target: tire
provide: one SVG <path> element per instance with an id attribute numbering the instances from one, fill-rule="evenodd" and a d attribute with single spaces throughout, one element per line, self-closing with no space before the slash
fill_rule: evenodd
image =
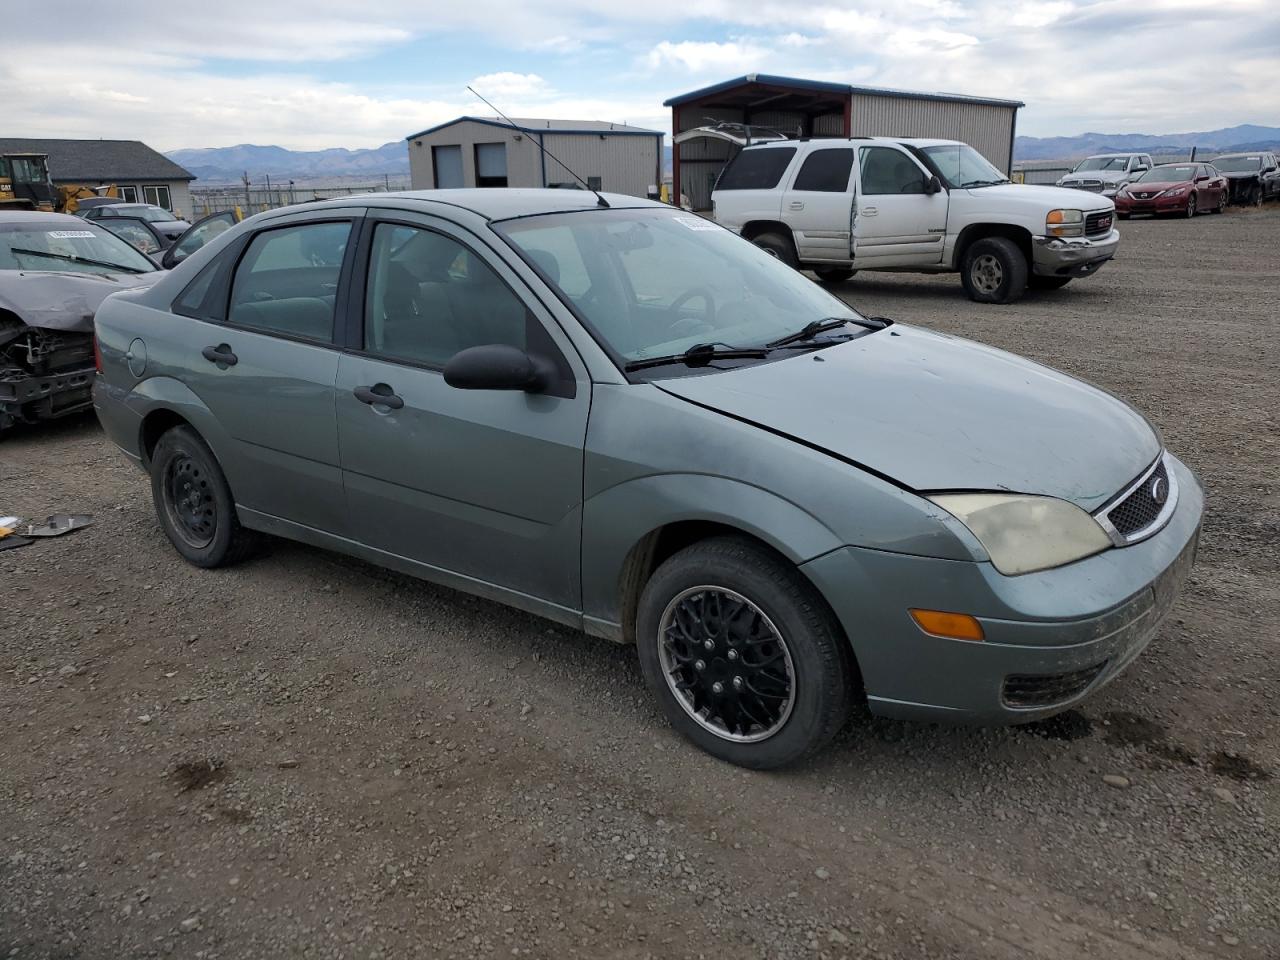
<path id="1" fill-rule="evenodd" d="M 845 268 L 815 268 L 814 272 L 818 278 L 820 282 L 827 284 L 834 284 L 844 282 L 851 278 L 856 274 L 856 270 Z"/>
<path id="2" fill-rule="evenodd" d="M 1049 290 L 1053 290 L 1062 288 L 1074 278 L 1067 276 L 1043 276 L 1033 275 L 1028 279 L 1028 284 L 1032 289 Z"/>
<path id="3" fill-rule="evenodd" d="M 970 299 L 981 303 L 1006 304 L 1018 300 L 1024 293 L 1028 279 L 1028 265 L 1026 257 L 1014 242 L 1004 237 L 987 237 L 973 242 L 965 252 L 961 273 L 963 286 Z"/>
<path id="4" fill-rule="evenodd" d="M 1220 193 L 1218 203 L 1215 207 L 1211 209 L 1210 214 L 1224 214 L 1227 203 L 1227 198 L 1226 191 L 1224 190 Z"/>
<path id="5" fill-rule="evenodd" d="M 1262 207 L 1264 198 L 1262 186 L 1260 184 L 1254 186 L 1251 191 L 1249 201 L 1249 205 L 1258 208 Z"/>
<path id="6" fill-rule="evenodd" d="M 1197 204 L 1196 195 L 1193 190 L 1188 196 L 1187 204 L 1183 216 L 1187 219 L 1191 219 L 1195 217 L 1197 210 Z"/>
<path id="7" fill-rule="evenodd" d="M 751 769 L 773 769 L 790 764 L 826 745 L 845 723 L 857 673 L 847 641 L 824 600 L 796 568 L 764 547 L 743 538 L 721 537 L 696 543 L 667 559 L 654 573 L 643 590 L 637 612 L 637 640 L 640 663 L 647 682 L 668 720 L 683 736 L 717 758 Z M 722 621 L 725 608 L 735 611 Z"/>
<path id="8" fill-rule="evenodd" d="M 151 458 L 150 469 L 153 501 L 161 527 L 179 554 L 195 566 L 209 568 L 231 565 L 245 559 L 256 545 L 256 536 L 240 526 L 229 486 L 215 456 L 198 434 L 191 427 L 179 426 L 166 431 L 157 443 Z"/>
<path id="9" fill-rule="evenodd" d="M 799 269 L 799 262 L 791 238 L 782 234 L 771 232 L 767 232 L 758 235 L 751 241 L 772 256 L 794 269 Z"/>

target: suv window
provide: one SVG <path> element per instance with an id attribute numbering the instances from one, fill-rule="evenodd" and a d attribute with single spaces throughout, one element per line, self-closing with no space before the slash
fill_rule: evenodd
<path id="1" fill-rule="evenodd" d="M 926 174 L 904 154 L 895 149 L 886 147 L 860 147 L 860 166 L 862 191 L 864 195 L 908 194 L 922 194 L 926 192 Z"/>
<path id="2" fill-rule="evenodd" d="M 847 192 L 853 159 L 853 150 L 848 148 L 814 150 L 806 157 L 792 189 L 809 191 L 842 193 Z"/>
<path id="3" fill-rule="evenodd" d="M 264 332 L 324 341 L 332 341 L 335 301 L 340 271 L 351 228 L 350 222 L 307 223 L 262 231 L 253 238 L 236 270 L 232 286 L 227 322 Z"/>
<path id="4" fill-rule="evenodd" d="M 429 230 L 383 222 L 375 228 L 370 258 L 365 307 L 364 349 L 380 355 L 440 367 L 461 350 L 478 345 L 501 344 L 527 349 L 527 331 L 531 319 L 524 304 L 484 261 L 461 243 Z"/>
<path id="5" fill-rule="evenodd" d="M 715 190 L 772 189 L 776 187 L 796 152 L 794 147 L 781 148 L 743 149 L 722 173 Z"/>

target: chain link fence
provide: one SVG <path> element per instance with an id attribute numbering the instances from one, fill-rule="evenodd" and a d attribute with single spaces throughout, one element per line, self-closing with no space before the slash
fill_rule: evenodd
<path id="1" fill-rule="evenodd" d="M 323 199 L 362 194 L 410 189 L 409 177 L 385 177 L 379 180 L 369 182 L 336 184 L 284 182 L 280 183 L 268 182 L 233 185 L 191 186 L 192 220 L 216 213 L 238 209 L 246 216 L 266 210 Z"/>

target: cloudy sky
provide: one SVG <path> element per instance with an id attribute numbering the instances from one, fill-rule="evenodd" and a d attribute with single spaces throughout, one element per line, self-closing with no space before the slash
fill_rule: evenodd
<path id="1" fill-rule="evenodd" d="M 1280 125 L 1280 3 L 1275 0 L 804 0 L 449 0 L 233 0 L 196 4 L 183 0 L 43 0 L 25 16 L 7 15 L 0 81 L 6 135 L 140 138 L 161 149 L 255 143 L 302 149 L 375 146 L 464 113 L 489 113 L 464 90 L 471 83 L 511 115 L 612 120 L 669 130 L 664 98 L 753 71 L 919 90 L 959 92 L 1025 100 L 1018 132 L 1042 137 L 1094 131 L 1171 133 L 1253 123 Z"/>

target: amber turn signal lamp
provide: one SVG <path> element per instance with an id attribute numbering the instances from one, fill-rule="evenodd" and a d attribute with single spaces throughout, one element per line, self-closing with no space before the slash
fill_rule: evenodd
<path id="1" fill-rule="evenodd" d="M 966 614 L 912 608 L 909 612 L 912 618 L 922 630 L 931 635 L 953 639 L 976 641 L 984 641 L 984 631 L 978 620 Z"/>

